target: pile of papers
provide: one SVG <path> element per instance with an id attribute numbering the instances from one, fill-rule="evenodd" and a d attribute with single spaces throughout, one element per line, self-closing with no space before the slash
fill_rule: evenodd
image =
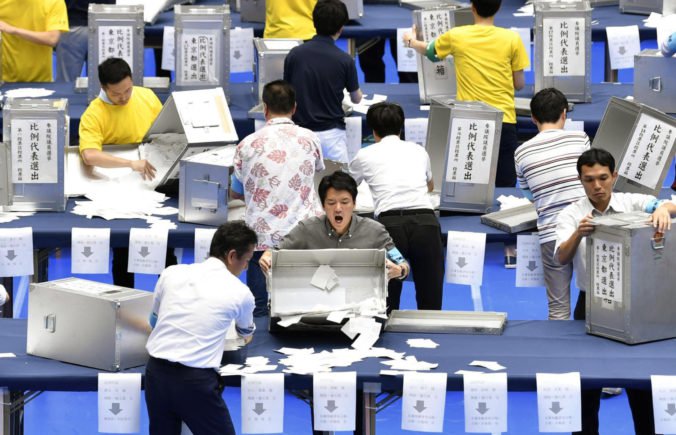
<path id="1" fill-rule="evenodd" d="M 501 195 L 496 199 L 500 205 L 500 210 L 505 210 L 513 208 L 524 205 L 527 205 L 531 203 L 531 201 L 524 197 L 518 197 L 511 195 Z"/>
<path id="2" fill-rule="evenodd" d="M 272 371 L 276 370 L 278 366 L 269 364 L 269 359 L 265 357 L 256 356 L 258 357 L 251 357 L 247 358 L 244 365 L 238 364 L 227 364 L 219 369 L 220 376 L 237 376 L 262 372 Z"/>
<path id="3" fill-rule="evenodd" d="M 11 222 L 17 220 L 22 217 L 31 216 L 35 213 L 33 212 L 0 212 L 0 223 L 6 223 Z"/>
<path id="4" fill-rule="evenodd" d="M 56 91 L 43 88 L 19 88 L 6 91 L 5 94 L 6 98 L 41 98 L 51 96 Z"/>

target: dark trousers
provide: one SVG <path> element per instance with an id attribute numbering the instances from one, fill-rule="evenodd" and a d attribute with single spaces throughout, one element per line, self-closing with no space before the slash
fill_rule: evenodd
<path id="1" fill-rule="evenodd" d="M 255 251 L 254 254 L 249 262 L 246 274 L 246 279 L 247 285 L 254 297 L 255 300 L 254 317 L 263 317 L 268 315 L 268 295 L 265 276 L 259 265 L 259 261 L 264 251 Z"/>
<path id="2" fill-rule="evenodd" d="M 358 57 L 360 66 L 364 74 L 365 82 L 374 83 L 385 83 L 385 65 L 383 58 L 386 43 L 385 38 L 378 37 L 376 42 L 367 49 L 359 53 Z M 417 72 L 398 72 L 399 79 L 400 83 L 418 83 Z M 397 56 L 397 43 L 396 38 L 390 38 L 390 51 L 396 64 Z M 359 37 L 356 41 L 358 46 L 368 42 L 370 39 L 360 39 Z"/>
<path id="3" fill-rule="evenodd" d="M 652 394 L 650 390 L 645 390 L 626 388 L 627 395 L 633 419 L 635 433 L 638 435 L 650 435 L 655 434 Z M 599 427 L 598 412 L 600 407 L 601 393 L 601 389 L 595 389 L 593 390 L 582 390 L 581 395 L 582 419 L 582 431 L 578 432 L 574 432 L 574 435 L 599 435 Z M 586 316 L 586 301 L 585 292 L 580 291 L 574 311 L 574 320 L 584 320 Z"/>
<path id="4" fill-rule="evenodd" d="M 131 288 L 134 288 L 134 273 L 128 272 L 129 248 L 125 247 L 123 248 L 113 248 L 112 270 L 113 280 L 114 284 L 120 286 Z M 167 248 L 167 251 L 165 259 L 165 267 L 177 264 L 177 259 L 173 252 L 173 248 Z"/>
<path id="5" fill-rule="evenodd" d="M 399 251 L 409 261 L 416 290 L 417 309 L 441 310 L 442 306 L 444 266 L 443 246 L 439 221 L 432 210 L 422 209 L 418 211 L 412 210 L 403 210 L 399 213 L 413 213 L 411 214 L 396 215 L 397 211 L 389 211 L 381 213 L 378 219 L 386 228 Z M 388 296 L 387 301 L 388 311 L 399 309 L 403 281 L 396 279 L 391 279 L 388 284 Z"/>
<path id="6" fill-rule="evenodd" d="M 516 174 L 514 158 L 515 151 L 518 146 L 518 141 L 516 124 L 503 123 L 501 133 L 497 168 L 495 184 L 496 187 L 515 187 L 516 183 Z"/>
<path id="7" fill-rule="evenodd" d="M 180 435 L 182 420 L 195 435 L 236 435 L 228 409 L 222 397 L 223 388 L 220 382 L 220 377 L 214 369 L 200 369 L 187 367 L 180 364 L 150 357 L 149 361 L 146 367 L 145 384 L 145 392 L 146 402 L 149 418 L 149 434 L 154 435 Z"/>

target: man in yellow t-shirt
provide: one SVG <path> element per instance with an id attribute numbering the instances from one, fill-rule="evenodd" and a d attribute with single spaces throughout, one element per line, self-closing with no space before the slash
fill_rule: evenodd
<path id="1" fill-rule="evenodd" d="M 295 38 L 305 40 L 309 40 L 314 36 L 316 32 L 314 27 L 312 13 L 317 0 L 278 0 L 274 1 L 268 0 L 266 3 L 266 20 L 264 34 L 264 38 Z"/>
<path id="2" fill-rule="evenodd" d="M 52 49 L 58 43 L 61 33 L 69 31 L 66 7 L 64 0 L 25 0 L 19 1 L 1 0 L 0 5 L 0 32 L 2 32 L 2 79 L 7 82 L 49 82 L 53 81 L 52 62 Z"/>
<path id="3" fill-rule="evenodd" d="M 500 110 L 504 113 L 496 178 L 496 187 L 514 187 L 516 183 L 514 152 L 518 145 L 517 138 L 514 93 L 525 85 L 524 70 L 529 64 L 529 59 L 518 33 L 494 25 L 495 15 L 500 8 L 501 0 L 471 0 L 471 8 L 475 24 L 452 28 L 434 40 L 429 42 L 416 40 L 415 29 L 403 35 L 404 43 L 433 61 L 437 61 L 450 55 L 454 57 L 457 85 L 457 99 L 461 101 L 482 101 Z"/>

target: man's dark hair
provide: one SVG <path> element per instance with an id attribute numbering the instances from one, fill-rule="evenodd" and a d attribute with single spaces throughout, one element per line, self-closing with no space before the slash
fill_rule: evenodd
<path id="1" fill-rule="evenodd" d="M 474 5 L 476 11 L 479 16 L 485 18 L 489 18 L 495 15 L 498 11 L 501 5 L 501 0 L 471 0 L 471 4 Z"/>
<path id="2" fill-rule="evenodd" d="M 398 104 L 387 102 L 381 102 L 370 106 L 367 112 L 366 118 L 368 126 L 381 138 L 391 135 L 395 135 L 399 136 L 404 125 L 404 111 Z"/>
<path id="3" fill-rule="evenodd" d="M 350 175 L 345 172 L 339 170 L 329 175 L 324 176 L 320 182 L 318 187 L 318 191 L 322 205 L 324 205 L 328 189 L 332 188 L 337 191 L 346 191 L 350 193 L 354 202 L 356 203 L 357 191 L 357 183 Z"/>
<path id="4" fill-rule="evenodd" d="M 591 167 L 597 164 L 609 168 L 611 174 L 615 172 L 615 160 L 611 153 L 601 148 L 591 148 L 580 155 L 577 162 L 577 171 L 579 176 L 581 176 L 581 170 L 583 166 L 587 166 Z"/>
<path id="5" fill-rule="evenodd" d="M 313 21 L 317 34 L 324 36 L 334 36 L 349 20 L 348 13 L 346 5 L 341 0 L 319 0 L 316 4 L 313 10 Z"/>
<path id="6" fill-rule="evenodd" d="M 545 88 L 536 93 L 530 103 L 531 112 L 534 119 L 541 123 L 555 123 L 560 119 L 561 115 L 568 107 L 568 101 L 564 94 L 556 88 Z"/>
<path id="7" fill-rule="evenodd" d="M 263 89 L 262 99 L 270 112 L 274 114 L 287 114 L 292 112 L 296 103 L 295 92 L 294 88 L 287 82 L 283 80 L 276 80 L 266 84 Z"/>
<path id="8" fill-rule="evenodd" d="M 127 77 L 132 77 L 132 71 L 126 61 L 120 58 L 108 58 L 98 66 L 98 75 L 101 86 L 112 84 L 117 84 Z"/>
<path id="9" fill-rule="evenodd" d="M 224 224 L 218 227 L 212 239 L 210 247 L 209 255 L 218 258 L 224 258 L 231 250 L 235 250 L 238 258 L 242 258 L 250 249 L 256 245 L 258 241 L 256 233 L 242 220 L 236 220 Z"/>

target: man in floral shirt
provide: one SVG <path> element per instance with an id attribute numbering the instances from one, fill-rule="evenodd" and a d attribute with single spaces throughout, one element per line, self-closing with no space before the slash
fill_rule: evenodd
<path id="1" fill-rule="evenodd" d="M 291 119 L 296 109 L 295 91 L 287 82 L 279 80 L 268 83 L 263 90 L 263 98 L 266 126 L 243 139 L 236 149 L 230 195 L 236 199 L 244 199 L 246 206 L 245 221 L 258 235 L 258 244 L 247 271 L 247 284 L 255 297 L 256 305 L 253 316 L 266 316 L 268 299 L 265 278 L 258 264 L 261 255 L 265 250 L 275 247 L 296 223 L 306 218 L 323 214 L 314 187 L 314 173 L 325 169 L 319 139 L 312 131 L 295 125 Z"/>

